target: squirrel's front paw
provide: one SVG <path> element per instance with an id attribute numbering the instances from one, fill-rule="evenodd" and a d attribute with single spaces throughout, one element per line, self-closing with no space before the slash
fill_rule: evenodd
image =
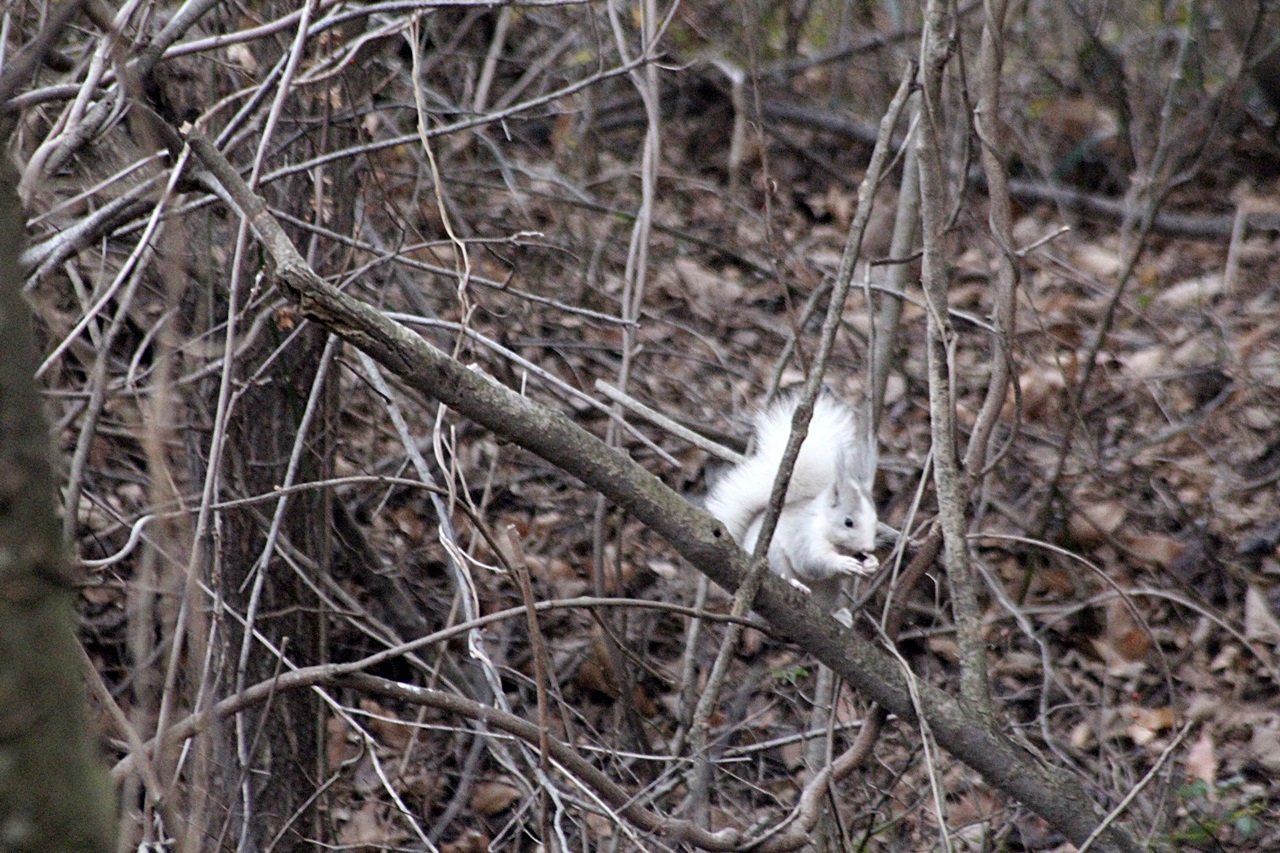
<path id="1" fill-rule="evenodd" d="M 837 555 L 836 560 L 836 573 L 847 575 L 866 575 L 874 573 L 879 567 L 878 559 L 874 555 L 861 553 L 854 556 Z"/>

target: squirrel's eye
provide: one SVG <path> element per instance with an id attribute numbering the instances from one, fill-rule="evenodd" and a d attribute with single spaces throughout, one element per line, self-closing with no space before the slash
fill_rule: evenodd
<path id="1" fill-rule="evenodd" d="M 844 520 L 844 527 L 851 529 L 856 525 L 853 519 L 847 516 Z"/>

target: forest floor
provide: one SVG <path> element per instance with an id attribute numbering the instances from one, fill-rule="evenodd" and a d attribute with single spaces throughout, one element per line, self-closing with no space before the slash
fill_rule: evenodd
<path id="1" fill-rule="evenodd" d="M 1052 204 L 1018 204 L 1015 234 L 1024 246 L 1058 234 L 1024 256 L 1013 352 L 1020 394 L 1008 402 L 995 441 L 995 461 L 974 498 L 971 546 L 988 593 L 984 619 L 993 689 L 1006 724 L 1107 791 L 1126 792 L 1153 775 L 1131 812 L 1159 850 L 1265 849 L 1278 843 L 1280 748 L 1280 576 L 1277 483 L 1280 479 L 1280 260 L 1274 233 L 1249 234 L 1237 241 L 1152 235 L 1123 291 L 1116 287 L 1124 247 L 1115 222 L 1090 221 Z M 664 127 L 664 156 L 639 344 L 627 393 L 710 436 L 743 441 L 750 416 L 796 332 L 812 346 L 816 321 L 799 319 L 805 300 L 838 266 L 867 149 L 838 136 L 787 125 L 772 126 L 767 166 L 777 186 L 767 199 L 759 186 L 729 187 L 724 170 L 702 165 L 705 125 L 677 117 Z M 467 481 L 495 528 L 517 530 L 540 599 L 601 592 L 687 604 L 696 600 L 697 576 L 652 535 L 624 518 L 603 516 L 613 536 L 599 551 L 596 500 L 522 452 L 500 448 L 478 435 L 465 442 Z M 560 696 L 575 718 L 557 731 L 604 745 L 619 731 L 627 748 L 647 753 L 677 728 L 689 625 L 680 618 L 634 615 L 598 624 L 568 616 L 543 622 Z M 797 791 L 815 664 L 803 651 L 753 631 L 736 657 L 719 725 L 727 776 L 716 790 L 717 826 L 765 822 Z M 883 522 L 918 534 L 932 513 L 930 494 L 916 507 L 930 447 L 923 310 L 918 300 L 906 306 L 880 434 L 882 465 L 877 487 Z M 920 850 L 932 843 L 927 761 L 914 727 L 890 725 L 875 749 L 873 764 L 838 785 L 849 832 L 862 849 Z M 591 393 L 591 380 L 617 381 L 619 330 L 567 312 L 485 294 L 473 322 L 503 345 Z M 973 422 L 996 354 L 984 329 L 997 252 L 985 233 L 985 198 L 970 188 L 957 205 L 952 300 L 959 340 L 953 366 L 962 431 Z M 949 793 L 948 822 L 975 850 L 991 842 L 1039 851 L 1060 845 L 1038 821 L 989 793 L 949 759 L 933 757 Z M 362 515 L 428 599 L 446 574 L 421 497 L 393 497 Z M 918 672 L 948 686 L 957 658 L 941 577 L 935 571 L 914 596 L 899 647 Z M 525 210 L 502 209 L 495 222 L 516 217 L 616 253 L 632 223 L 615 212 L 604 222 L 597 207 L 525 197 Z M 624 285 L 615 275 L 588 282 L 524 261 L 508 269 L 500 258 L 491 276 L 567 304 L 615 311 Z M 701 451 L 641 420 L 639 429 L 678 465 L 629 435 L 621 439 L 628 452 L 696 501 L 718 466 Z M 856 294 L 826 383 L 854 400 L 865 382 L 868 320 Z M 476 786 L 468 804 L 488 839 L 520 791 L 500 775 Z M 388 470 L 399 441 L 357 433 L 342 452 L 350 471 Z M 517 606 L 519 593 L 510 579 L 482 574 L 481 610 Z M 885 258 L 893 193 L 884 191 L 865 254 Z M 835 715 L 845 744 L 867 713 L 866 703 L 846 691 Z M 400 761 L 421 753 L 425 787 L 445 785 L 427 747 L 412 742 L 388 756 Z M 644 661 L 620 676 L 607 632 L 617 631 Z M 529 675 L 528 649 L 514 630 L 504 663 Z M 1230 207 L 1187 204 L 1178 210 L 1218 221 Z M 1238 188 L 1259 200 L 1280 191 L 1274 178 Z M 570 399 L 580 422 L 602 426 L 600 414 Z M 703 633 L 697 655 L 706 667 L 717 641 Z M 780 372 L 785 386 L 804 378 L 794 362 Z M 884 605 L 882 589 L 861 600 L 872 613 Z M 727 599 L 713 590 L 708 607 L 726 610 Z M 509 365 L 511 384 L 525 381 L 522 370 Z"/>
<path id="2" fill-rule="evenodd" d="M 1105 143 L 1052 186 L 1025 158 L 1013 163 L 1020 289 L 1007 351 L 1017 378 L 968 508 L 994 698 L 1001 722 L 1027 747 L 1078 774 L 1106 808 L 1137 789 L 1123 814 L 1153 850 L 1280 850 L 1280 558 L 1280 232 L 1230 228 L 1237 211 L 1280 214 L 1280 146 L 1264 121 L 1248 113 L 1219 137 L 1159 208 L 1186 218 L 1144 231 L 1119 217 L 1133 165 Z M 603 86 L 586 131 L 552 112 L 440 141 L 451 226 L 470 243 L 471 283 L 460 301 L 444 222 L 411 145 L 368 154 L 362 239 L 411 246 L 349 281 L 350 292 L 389 309 L 466 325 L 478 335 L 457 345 L 458 356 L 604 436 L 610 421 L 594 383 L 627 377 L 625 393 L 711 438 L 740 447 L 775 376 L 788 388 L 805 378 L 821 316 L 807 302 L 838 269 L 878 116 L 830 106 L 834 72 L 821 65 L 759 87 L 767 122 L 751 124 L 741 165 L 727 162 L 733 110 L 721 77 L 706 65 L 666 72 L 658 174 L 636 343 L 623 368 L 625 273 L 640 195 L 636 164 L 645 129 L 641 102 L 621 78 Z M 548 666 L 552 732 L 662 809 L 673 809 L 685 789 L 669 749 L 717 651 L 722 629 L 658 609 L 547 610 L 535 644 L 523 616 L 488 625 L 483 637 L 512 713 L 539 720 L 536 655 Z M 692 607 L 700 601 L 699 576 L 653 533 L 607 506 L 565 473 L 396 387 L 393 395 L 430 466 L 468 499 L 507 559 L 527 566 L 537 600 L 610 595 Z M 529 787 L 458 719 L 385 699 L 343 697 L 373 740 L 336 715 L 328 723 L 327 768 L 337 779 L 323 797 L 337 843 L 348 849 L 419 848 L 400 807 L 439 833 L 440 850 L 527 849 Z M 340 510 L 334 576 L 345 607 L 330 618 L 332 660 L 357 660 L 417 625 L 434 631 L 458 620 L 459 601 L 429 495 L 412 486 L 362 483 L 334 487 Z M 891 718 L 861 767 L 832 788 L 850 850 L 942 850 L 933 782 L 939 784 L 955 849 L 1070 850 L 1032 813 L 986 788 L 970 769 L 923 744 L 917 727 Z M 713 725 L 718 763 L 711 826 L 761 826 L 784 817 L 799 789 L 817 666 L 803 650 L 754 628 L 737 651 Z M 882 576 L 853 590 L 868 637 L 898 572 L 933 517 L 924 309 L 916 286 L 909 289 L 884 403 L 876 493 L 882 520 L 906 536 L 881 556 Z M 990 239 L 984 190 L 952 169 L 950 252 L 955 402 L 963 445 L 1001 353 L 988 316 L 1000 248 Z M 335 477 L 412 477 L 411 455 L 354 351 L 346 350 L 337 372 L 341 404 L 331 415 Z M 954 692 L 957 649 L 940 565 L 910 592 L 897 648 L 918 676 Z M 111 514 L 86 511 L 80 531 L 81 556 L 98 559 L 123 547 L 141 490 L 120 460 L 139 456 L 133 439 L 104 429 L 88 460 Z M 125 590 L 135 568 L 126 562 L 93 571 L 82 598 L 85 640 L 113 684 L 127 684 Z M 720 463 L 661 427 L 630 415 L 617 443 L 670 486 L 697 501 Z M 883 285 L 889 265 L 860 266 L 825 382 L 837 394 L 857 400 L 865 384 L 871 327 L 861 284 Z M 520 587 L 466 511 L 453 514 L 483 614 L 522 606 Z M 377 674 L 465 685 L 474 662 L 459 639 Z M 649 849 L 577 792 L 583 849 Z M 1026 107 L 1010 138 L 1042 121 L 1044 156 L 1065 159 L 1086 142 L 1075 123 Z M 886 259 L 901 173 L 895 164 L 879 191 L 862 258 Z M 869 703 L 845 687 L 835 708 L 836 754 L 856 738 Z M 865 103 L 882 103 L 897 81 L 868 62 L 861 79 Z M 371 110 L 361 126 L 373 139 L 396 132 L 398 116 Z M 45 300 L 43 325 L 65 331 L 76 320 Z M 289 311 L 268 299 L 258 307 L 289 332 Z M 367 244 L 345 257 L 348 272 L 375 255 Z M 729 597 L 712 586 L 704 607 L 724 613 Z M 1045 194 L 1068 185 L 1097 206 Z M 1088 117 L 1104 112 L 1087 94 L 1074 105 Z M 422 332 L 450 349 L 457 342 L 439 327 Z M 79 435 L 68 425 L 61 439 L 70 459 Z M 358 564 L 369 548 L 385 571 Z"/>

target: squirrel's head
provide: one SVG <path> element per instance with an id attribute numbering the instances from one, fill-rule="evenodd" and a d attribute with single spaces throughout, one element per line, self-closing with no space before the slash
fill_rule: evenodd
<path id="1" fill-rule="evenodd" d="M 878 561 L 874 555 L 878 520 L 876 508 L 869 489 L 856 480 L 845 477 L 838 477 L 833 485 L 828 528 L 832 544 L 841 552 L 861 562 L 868 573 L 878 568 Z"/>

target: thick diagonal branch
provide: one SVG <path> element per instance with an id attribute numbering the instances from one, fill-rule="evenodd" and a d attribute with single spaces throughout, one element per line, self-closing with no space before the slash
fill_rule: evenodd
<path id="1" fill-rule="evenodd" d="M 532 401 L 477 370 L 465 366 L 374 307 L 325 282 L 311 270 L 259 197 L 252 194 L 237 171 L 205 137 L 193 132 L 188 142 L 248 219 L 275 266 L 277 284 L 305 316 L 373 357 L 410 387 L 445 404 L 499 436 L 530 451 L 584 482 L 651 528 L 700 571 L 728 590 L 736 589 L 746 574 L 748 558 L 717 520 L 692 505 L 635 462 L 555 411 Z M 1099 823 L 1101 812 L 1073 775 L 1038 762 L 962 703 L 926 682 L 914 685 L 919 711 L 925 716 L 938 743 L 985 778 L 993 786 L 1018 799 L 1076 843 L 1082 843 Z M 857 689 L 898 717 L 913 719 L 917 711 L 902 670 L 881 651 L 858 638 L 780 578 L 767 573 L 755 601 L 755 609 L 791 640 L 803 646 Z M 1123 830 L 1111 827 L 1095 843 L 1096 850 L 1131 851 L 1138 849 Z"/>

